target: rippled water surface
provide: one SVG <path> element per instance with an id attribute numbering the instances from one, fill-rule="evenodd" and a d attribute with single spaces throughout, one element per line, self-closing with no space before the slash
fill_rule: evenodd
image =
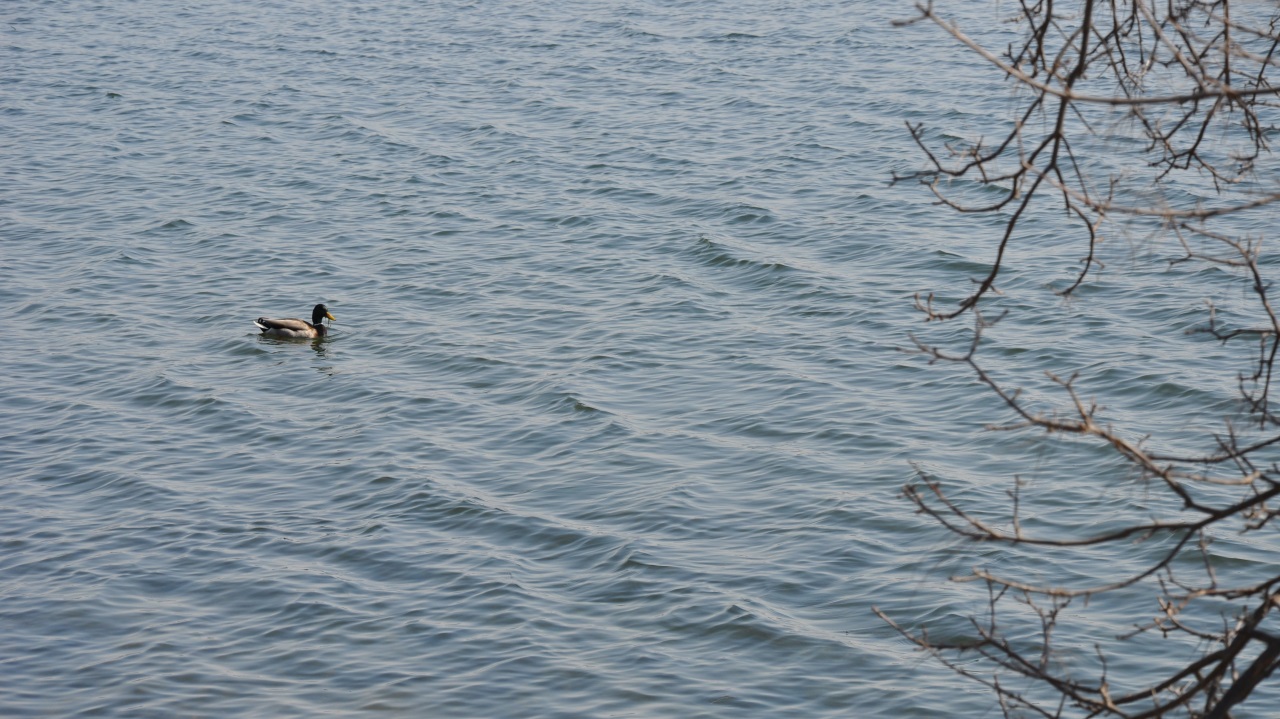
<path id="1" fill-rule="evenodd" d="M 967 374 L 896 351 L 919 324 L 910 296 L 924 289 L 960 290 L 989 257 L 987 226 L 941 212 L 919 188 L 887 180 L 919 165 L 903 120 L 970 126 L 1012 106 L 1009 89 L 928 27 L 891 28 L 907 7 L 875 2 L 265 2 L 14 2 L 0 10 L 0 310 L 6 323 L 0 363 L 0 715 L 53 716 L 830 717 L 982 716 L 996 711 L 989 695 L 918 655 L 870 612 L 874 603 L 909 621 L 969 612 L 970 590 L 940 582 L 949 569 L 976 561 L 896 496 L 916 459 L 981 496 L 1002 497 L 1013 472 L 1104 466 L 1103 453 L 1039 448 L 980 429 L 1003 415 Z M 1084 367 L 1109 367 L 1103 381 L 1135 400 L 1131 420 L 1167 412 L 1182 402 L 1228 402 L 1232 377 L 1218 384 L 1133 315 L 1179 332 L 1201 309 L 1184 284 L 1208 280 L 1121 254 L 1120 271 L 1090 288 L 1072 327 L 1026 324 L 1020 340 L 997 356 L 1035 376 L 1088 336 Z M 250 322 L 261 315 L 306 316 L 322 300 L 339 319 L 319 343 L 264 340 Z M 1071 267 L 1048 243 L 1015 262 Z M 1049 239 L 1068 225 L 1047 211 L 1037 227 Z M 1030 470 L 1003 453 L 1039 457 Z"/>

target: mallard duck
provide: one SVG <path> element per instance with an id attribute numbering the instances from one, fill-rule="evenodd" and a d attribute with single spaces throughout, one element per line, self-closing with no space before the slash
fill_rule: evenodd
<path id="1" fill-rule="evenodd" d="M 262 332 L 262 336 L 284 339 L 304 339 L 324 337 L 329 329 L 323 323 L 323 319 L 337 320 L 324 304 L 317 304 L 313 310 L 311 323 L 297 318 L 275 319 L 261 317 L 253 322 Z"/>

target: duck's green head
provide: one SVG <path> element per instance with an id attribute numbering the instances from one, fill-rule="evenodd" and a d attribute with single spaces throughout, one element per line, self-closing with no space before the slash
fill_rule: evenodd
<path id="1" fill-rule="evenodd" d="M 314 325 L 319 325 L 322 319 L 326 318 L 336 321 L 336 317 L 332 316 L 325 304 L 318 304 L 313 308 L 312 323 Z"/>

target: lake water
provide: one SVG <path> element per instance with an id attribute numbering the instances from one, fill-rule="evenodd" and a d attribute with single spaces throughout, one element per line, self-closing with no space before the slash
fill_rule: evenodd
<path id="1" fill-rule="evenodd" d="M 899 352 L 922 325 L 911 295 L 935 289 L 956 297 L 990 257 L 992 223 L 937 209 L 921 187 L 887 181 L 921 165 L 903 121 L 965 130 L 1014 107 L 1010 88 L 930 26 L 890 27 L 909 6 L 875 2 L 408 2 L 14 2 L 0 6 L 0 373 L 0 714 L 10 717 L 929 717 L 998 715 L 992 696 L 917 653 L 870 611 L 959 626 L 984 595 L 944 577 L 981 561 L 1002 561 L 998 548 L 961 545 L 898 497 L 918 461 L 973 500 L 1001 500 L 1015 472 L 1048 485 L 1084 476 L 1046 499 L 1045 523 L 1087 521 L 1099 505 L 1133 495 L 1106 452 L 982 430 L 1009 417 L 967 372 Z M 1042 239 L 1010 262 L 1008 302 L 1020 310 L 994 338 L 993 364 L 1036 393 L 1043 369 L 1091 371 L 1119 419 L 1174 430 L 1187 406 L 1229 412 L 1235 375 L 1210 372 L 1232 349 L 1181 339 L 1209 292 L 1245 299 L 1225 272 L 1167 268 L 1162 248 L 1120 241 L 1101 280 L 1064 307 L 1044 287 L 1074 269 L 1067 219 L 1046 209 L 1034 224 Z M 330 338 L 316 344 L 264 340 L 250 323 L 258 316 L 306 316 L 317 301 L 337 315 Z M 960 20 L 980 27 L 1010 8 L 972 8 Z M 1239 542 L 1240 560 L 1264 562 L 1275 547 Z M 1134 620 L 1101 602 L 1100 632 Z M 1064 560 L 1060 571 L 1090 576 L 1099 566 Z M 1121 568 L 1143 557 L 1102 556 L 1090 561 Z"/>

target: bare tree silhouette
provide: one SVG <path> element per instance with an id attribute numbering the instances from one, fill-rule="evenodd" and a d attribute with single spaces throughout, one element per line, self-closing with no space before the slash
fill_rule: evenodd
<path id="1" fill-rule="evenodd" d="M 922 629 L 905 628 L 877 608 L 877 613 L 911 641 L 959 673 L 990 686 L 1007 716 L 1187 717 L 1224 719 L 1280 665 L 1280 632 L 1265 624 L 1280 604 L 1280 565 L 1267 577 L 1242 583 L 1222 579 L 1209 545 L 1217 535 L 1274 531 L 1280 493 L 1280 414 L 1271 401 L 1280 329 L 1260 240 L 1224 229 L 1241 213 L 1272 213 L 1279 196 L 1274 177 L 1259 177 L 1280 112 L 1280 88 L 1269 81 L 1280 68 L 1280 12 L 1274 3 L 1178 0 L 1022 0 L 1014 9 L 1020 40 L 999 51 L 983 47 L 929 4 L 900 24 L 932 22 L 1012 81 L 1023 100 L 1012 123 L 997 127 L 996 142 L 935 144 L 922 125 L 906 125 L 927 160 L 923 170 L 893 179 L 920 181 L 953 212 L 998 216 L 1001 226 L 990 265 L 957 306 L 943 308 L 933 295 L 917 296 L 916 306 L 930 322 L 971 316 L 974 328 L 964 347 L 950 348 L 914 338 L 915 350 L 931 361 L 966 365 L 1004 404 L 1015 418 L 1012 426 L 1095 443 L 1118 456 L 1142 492 L 1160 493 L 1169 512 L 1122 511 L 1103 530 L 1046 537 L 1023 529 L 1024 500 L 1016 482 L 998 522 L 990 506 L 969 506 L 950 497 L 939 480 L 921 469 L 903 493 L 921 513 L 966 539 L 1044 553 L 1104 553 L 1138 542 L 1155 542 L 1161 549 L 1145 567 L 1088 587 L 979 568 L 959 580 L 986 583 L 990 608 L 963 638 L 938 639 Z M 980 359 L 984 334 L 1000 320 L 981 311 L 997 290 L 1007 253 L 1027 230 L 1030 208 L 1044 202 L 1065 210 L 1078 230 L 1080 269 L 1056 292 L 1071 297 L 1101 265 L 1098 250 L 1104 228 L 1138 221 L 1153 225 L 1180 244 L 1178 263 L 1201 263 L 1234 273 L 1247 289 L 1256 321 L 1246 326 L 1226 326 L 1210 300 L 1203 323 L 1189 331 L 1184 341 L 1254 342 L 1258 351 L 1245 370 L 1229 367 L 1242 397 L 1240 416 L 1206 435 L 1198 451 L 1158 451 L 1165 444 L 1099 420 L 1099 404 L 1083 399 L 1078 376 L 1050 376 L 1061 394 L 1061 405 L 1044 410 L 991 375 Z M 1155 678 L 1120 677 L 1106 645 L 1098 647 L 1087 672 L 1056 655 L 1055 634 L 1067 617 L 1103 593 L 1144 603 L 1149 620 L 1115 641 L 1160 637 L 1194 649 L 1176 668 Z M 1098 158 L 1101 114 L 1123 115 L 1135 150 L 1121 157 Z M 1188 183 L 1204 189 L 1205 202 L 1166 200 L 1163 190 Z M 995 200 L 976 205 L 965 201 L 964 186 L 986 188 Z"/>

